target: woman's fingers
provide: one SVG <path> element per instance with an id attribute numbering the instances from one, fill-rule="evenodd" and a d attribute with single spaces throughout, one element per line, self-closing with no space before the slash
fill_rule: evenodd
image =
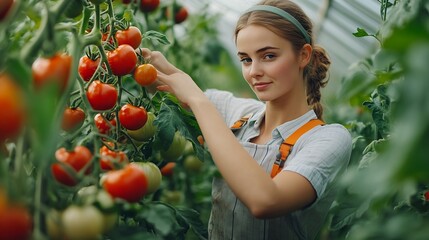
<path id="1" fill-rule="evenodd" d="M 168 61 L 162 53 L 158 51 L 151 51 L 150 49 L 146 48 L 140 48 L 136 51 L 142 55 L 145 60 L 153 65 L 158 70 L 167 74 L 172 74 L 176 72 L 182 72 L 178 69 Z"/>

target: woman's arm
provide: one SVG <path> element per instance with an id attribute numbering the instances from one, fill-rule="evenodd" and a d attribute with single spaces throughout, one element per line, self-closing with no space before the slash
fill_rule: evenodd
<path id="1" fill-rule="evenodd" d="M 197 120 L 214 161 L 225 180 L 236 195 L 250 210 L 255 216 L 263 218 L 283 215 L 288 212 L 307 206 L 316 199 L 316 194 L 310 182 L 304 177 L 296 173 L 288 171 L 282 171 L 273 180 L 248 153 L 237 140 L 215 107 L 209 100 L 202 91 L 188 75 L 179 70 L 172 67 L 164 57 L 151 55 L 152 63 L 158 70 L 158 77 L 162 84 L 157 87 L 159 90 L 171 92 L 181 101 L 190 107 Z"/>

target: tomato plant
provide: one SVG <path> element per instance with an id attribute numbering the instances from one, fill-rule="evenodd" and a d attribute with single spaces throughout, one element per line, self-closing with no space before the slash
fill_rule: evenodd
<path id="1" fill-rule="evenodd" d="M 96 72 L 97 69 L 100 62 L 100 58 L 92 59 L 85 55 L 80 58 L 78 68 L 79 75 L 81 76 L 84 81 L 89 81 L 93 76 Z"/>
<path id="2" fill-rule="evenodd" d="M 91 106 L 94 110 L 108 110 L 112 108 L 116 105 L 118 94 L 117 90 L 114 86 L 110 84 L 104 83 L 98 80 L 92 82 L 89 86 L 87 90 L 86 95 Z"/>
<path id="3" fill-rule="evenodd" d="M 0 21 L 2 21 L 7 15 L 12 6 L 13 6 L 14 0 L 2 0 L 0 4 Z"/>
<path id="4" fill-rule="evenodd" d="M 0 143 L 7 139 L 16 137 L 20 132 L 24 123 L 26 114 L 25 103 L 23 98 L 23 94 L 21 89 L 14 81 L 11 77 L 4 73 L 0 73 L 0 104 L 1 108 L 0 117 Z"/>
<path id="5" fill-rule="evenodd" d="M 142 168 L 143 172 L 144 171 L 148 181 L 147 194 L 153 193 L 160 187 L 162 179 L 162 175 L 160 170 L 157 165 L 151 162 L 135 162 L 138 166 Z"/>
<path id="6" fill-rule="evenodd" d="M 123 30 L 118 30 L 115 35 L 116 39 L 117 39 L 118 45 L 122 45 L 126 44 L 129 45 L 135 49 L 139 47 L 142 40 L 142 35 L 140 29 L 134 26 L 129 26 L 127 29 Z"/>
<path id="7" fill-rule="evenodd" d="M 74 150 L 68 151 L 64 148 L 59 148 L 55 153 L 56 160 L 60 163 L 53 163 L 51 166 L 51 170 L 54 177 L 57 181 L 63 184 L 68 186 L 72 186 L 76 185 L 78 181 L 75 176 L 69 174 L 69 171 L 74 171 L 77 173 L 86 167 L 85 174 L 90 174 L 92 167 L 88 164 L 91 164 L 92 157 L 92 153 L 87 147 L 83 146 L 75 146 Z"/>
<path id="8" fill-rule="evenodd" d="M 147 141 L 155 135 L 156 131 L 156 127 L 153 123 L 156 117 L 153 112 L 147 112 L 147 120 L 143 127 L 140 128 L 136 130 L 127 130 L 127 132 L 131 138 L 135 140 L 140 141 L 142 142 Z"/>
<path id="9" fill-rule="evenodd" d="M 135 53 L 134 48 L 127 44 L 122 44 L 124 45 L 119 45 L 115 50 L 108 52 L 107 56 L 109 64 L 113 74 L 117 76 L 123 76 L 128 74 L 132 72 L 135 68 L 138 60 L 136 52 Z"/>
<path id="10" fill-rule="evenodd" d="M 58 86 L 61 91 L 64 91 L 66 87 L 69 80 L 69 76 L 71 68 L 72 57 L 65 54 L 58 53 L 50 57 L 44 58 L 45 57 L 40 57 L 35 60 L 32 65 L 32 71 L 34 84 L 37 89 L 48 84 L 54 83 Z"/>
<path id="11" fill-rule="evenodd" d="M 103 170 L 109 170 L 121 168 L 119 167 L 129 161 L 127 155 L 122 151 L 116 151 L 110 150 L 106 145 L 101 147 L 99 151 L 100 155 L 100 168 Z M 113 144 L 107 144 L 111 147 L 113 147 Z"/>
<path id="12" fill-rule="evenodd" d="M 129 202 L 137 202 L 142 199 L 147 192 L 148 184 L 148 180 L 146 176 L 144 171 L 138 166 L 134 164 L 130 163 L 122 169 L 118 170 L 114 170 L 107 172 L 103 178 L 103 187 L 111 196 L 115 198 L 119 198 L 125 200 Z"/>
<path id="13" fill-rule="evenodd" d="M 183 153 L 184 152 L 187 140 L 185 139 L 179 131 L 176 131 L 174 135 L 173 140 L 171 144 L 168 148 L 167 150 L 161 150 L 161 156 L 167 161 L 174 161 L 178 159 Z"/>
<path id="14" fill-rule="evenodd" d="M 63 116 L 61 127 L 64 131 L 72 131 L 77 129 L 81 127 L 85 119 L 85 113 L 82 109 L 78 107 L 74 108 L 67 107 L 64 111 Z"/>
<path id="15" fill-rule="evenodd" d="M 157 9 L 160 3 L 160 0 L 141 0 L 140 3 L 140 8 L 142 12 L 151 12 Z"/>
<path id="16" fill-rule="evenodd" d="M 116 126 L 116 119 L 114 118 L 110 119 L 108 123 L 105 118 L 100 114 L 102 113 L 99 113 L 95 115 L 94 119 L 96 127 L 101 134 L 108 134 L 112 129 L 112 128 Z"/>
<path id="17" fill-rule="evenodd" d="M 19 205 L 13 204 L 15 205 L 10 205 L 0 210 L 0 239 L 9 240 L 26 240 L 31 238 L 32 228 L 32 219 L 31 215 L 29 211 L 26 207 Z"/>
<path id="18" fill-rule="evenodd" d="M 161 173 L 163 176 L 167 176 L 168 177 L 173 175 L 175 166 L 176 166 L 176 163 L 174 162 L 169 162 L 167 163 L 160 169 Z"/>
<path id="19" fill-rule="evenodd" d="M 148 86 L 155 82 L 157 78 L 157 71 L 155 67 L 151 64 L 142 64 L 137 67 L 134 72 L 134 78 L 138 84 L 139 84 L 142 86 Z"/>

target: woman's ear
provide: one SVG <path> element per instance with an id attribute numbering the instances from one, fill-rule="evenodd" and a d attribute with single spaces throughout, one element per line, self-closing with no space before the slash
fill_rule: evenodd
<path id="1" fill-rule="evenodd" d="M 300 63 L 300 67 L 303 68 L 311 61 L 311 58 L 313 49 L 311 45 L 309 44 L 305 44 L 302 48 L 300 53 L 300 57 L 299 59 Z"/>

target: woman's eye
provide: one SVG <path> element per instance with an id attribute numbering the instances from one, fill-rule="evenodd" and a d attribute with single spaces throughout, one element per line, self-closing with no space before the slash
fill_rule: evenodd
<path id="1" fill-rule="evenodd" d="M 251 60 L 250 58 L 242 58 L 241 57 L 240 62 L 244 63 L 248 63 L 252 61 Z"/>
<path id="2" fill-rule="evenodd" d="M 265 56 L 264 54 L 264 59 L 269 59 L 267 60 L 275 58 L 275 55 L 273 54 L 266 54 Z"/>

